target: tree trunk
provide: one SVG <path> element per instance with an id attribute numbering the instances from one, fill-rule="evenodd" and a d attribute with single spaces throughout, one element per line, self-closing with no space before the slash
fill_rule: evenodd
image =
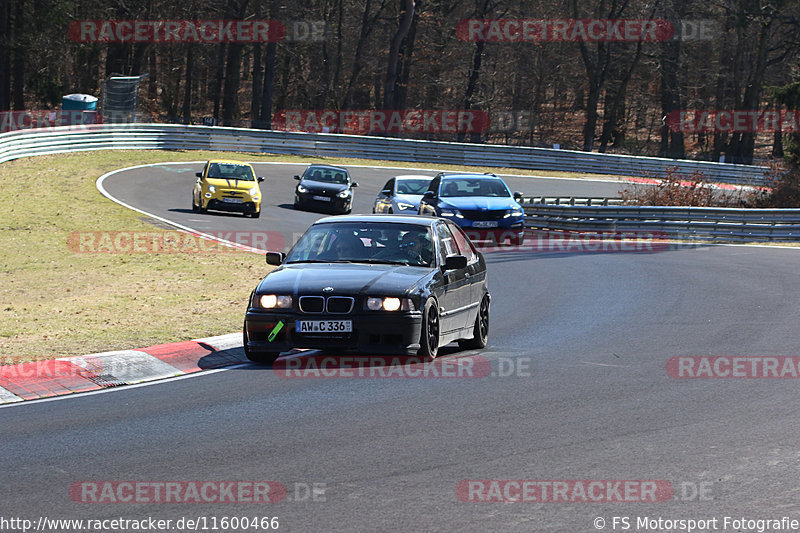
<path id="1" fill-rule="evenodd" d="M 229 44 L 222 106 L 222 115 L 223 125 L 228 126 L 234 126 L 234 120 L 238 118 L 239 114 L 238 93 L 240 84 L 241 70 L 241 63 L 243 44 L 234 42 Z"/>
<path id="2" fill-rule="evenodd" d="M 412 19 L 412 24 L 407 37 L 401 49 L 398 78 L 397 91 L 395 98 L 397 109 L 405 109 L 408 95 L 408 86 L 410 78 L 411 67 L 413 63 L 413 55 L 416 36 L 416 32 L 420 14 L 421 12 L 419 0 L 418 0 L 414 15 Z"/>
<path id="3" fill-rule="evenodd" d="M 738 109 L 749 111 L 758 111 L 764 80 L 769 52 L 771 31 L 774 20 L 771 16 L 760 28 L 756 57 L 756 63 L 747 84 L 742 101 Z M 732 137 L 730 145 L 730 153 L 733 163 L 746 164 L 752 164 L 754 152 L 756 132 L 751 130 L 744 132 L 735 132 Z"/>
<path id="4" fill-rule="evenodd" d="M 472 58 L 472 62 L 468 77 L 463 106 L 466 111 L 472 108 L 473 100 L 480 74 L 483 56 L 485 48 L 485 41 L 479 39 L 476 43 Z M 475 19 L 482 19 L 486 17 L 489 11 L 489 4 L 490 0 L 484 0 L 480 8 L 475 10 Z M 457 135 L 457 142 L 463 142 L 466 136 L 466 132 L 459 132 Z M 471 137 L 471 142 L 480 142 L 480 133 L 477 137 L 473 134 Z"/>
<path id="5" fill-rule="evenodd" d="M 12 97 L 14 109 L 19 110 L 25 109 L 25 97 L 26 41 L 25 0 L 16 0 L 15 6 L 14 27 L 14 52 L 12 62 Z"/>
<path id="6" fill-rule="evenodd" d="M 226 43 L 219 43 L 217 46 L 218 51 L 216 69 L 214 83 L 212 90 L 213 110 L 213 118 L 219 119 L 220 102 L 222 90 L 222 86 L 224 77 L 225 51 Z"/>
<path id="7" fill-rule="evenodd" d="M 0 3 L 0 111 L 5 111 L 11 109 L 11 71 L 12 57 L 11 34 L 11 2 L 4 1 Z"/>
<path id="8" fill-rule="evenodd" d="M 408 34 L 412 23 L 415 11 L 415 0 L 399 0 L 402 4 L 401 10 L 399 27 L 392 40 L 389 52 L 386 78 L 384 82 L 383 109 L 392 109 L 396 108 L 396 103 L 395 99 L 400 49 L 402 43 Z"/>
<path id="9" fill-rule="evenodd" d="M 610 58 L 610 43 L 597 42 L 594 54 L 590 53 L 589 49 L 585 41 L 578 41 L 580 52 L 586 70 L 588 85 L 588 92 L 586 102 L 585 120 L 582 135 L 582 151 L 592 151 L 594 144 L 594 139 L 598 118 L 598 106 L 600 98 L 606 79 Z M 622 10 L 616 11 L 617 0 L 612 0 L 612 6 L 607 14 L 604 0 L 600 0 L 598 11 L 600 17 L 612 19 L 616 18 L 620 15 Z M 579 19 L 578 0 L 572 1 L 574 19 Z"/>
<path id="10" fill-rule="evenodd" d="M 251 128 L 260 128 L 259 122 L 262 93 L 263 74 L 262 61 L 262 48 L 261 43 L 254 43 L 253 48 L 252 89 L 251 96 Z"/>
<path id="11" fill-rule="evenodd" d="M 367 45 L 368 39 L 375 24 L 375 20 L 382 11 L 383 5 L 373 17 L 370 17 L 370 11 L 373 0 L 366 0 L 362 14 L 361 21 L 361 27 L 358 41 L 356 45 L 351 73 L 347 88 L 341 105 L 342 109 L 351 109 L 355 106 L 363 106 L 363 102 L 357 102 L 355 97 L 357 86 L 359 76 L 364 67 L 364 51 Z"/>
<path id="12" fill-rule="evenodd" d="M 191 124 L 192 90 L 194 65 L 193 54 L 194 44 L 191 43 L 186 46 L 187 49 L 186 56 L 185 85 L 184 90 L 183 106 L 182 110 L 183 120 L 185 124 Z"/>

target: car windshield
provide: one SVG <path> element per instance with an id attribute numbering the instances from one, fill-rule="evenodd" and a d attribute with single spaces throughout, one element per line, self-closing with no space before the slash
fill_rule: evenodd
<path id="1" fill-rule="evenodd" d="M 322 262 L 367 263 L 380 263 L 419 266 L 429 266 L 433 263 L 434 249 L 428 227 L 410 224 L 386 223 L 365 223 L 330 223 L 314 225 L 306 232 L 287 255 L 285 263 Z"/>
<path id="2" fill-rule="evenodd" d="M 502 180 L 494 178 L 480 178 L 462 177 L 460 178 L 450 178 L 443 180 L 440 189 L 439 197 L 510 197 L 511 195 L 505 184 Z"/>
<path id="3" fill-rule="evenodd" d="M 398 194 L 423 195 L 430 183 L 431 179 L 401 179 L 397 181 L 396 192 Z"/>
<path id="4" fill-rule="evenodd" d="M 348 184 L 349 180 L 346 172 L 342 170 L 330 169 L 310 168 L 305 173 L 303 177 L 305 179 L 322 182 L 338 184 L 345 185 L 343 184 Z"/>
<path id="5" fill-rule="evenodd" d="M 247 165 L 228 163 L 211 163 L 208 174 L 208 178 L 217 179 L 233 179 L 243 181 L 256 181 L 251 167 Z"/>

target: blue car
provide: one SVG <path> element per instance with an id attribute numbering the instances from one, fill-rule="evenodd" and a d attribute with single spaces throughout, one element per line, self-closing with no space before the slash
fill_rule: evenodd
<path id="1" fill-rule="evenodd" d="M 524 210 L 518 202 L 522 195 L 518 192 L 512 193 L 502 179 L 493 174 L 481 174 L 444 172 L 438 174 L 431 182 L 420 203 L 419 214 L 446 218 L 454 222 L 463 229 L 472 240 L 490 240 L 502 245 L 508 239 L 512 245 L 520 246 L 524 239 Z"/>

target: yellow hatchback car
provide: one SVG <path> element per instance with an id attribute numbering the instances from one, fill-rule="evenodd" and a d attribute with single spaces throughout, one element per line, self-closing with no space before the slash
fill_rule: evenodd
<path id="1" fill-rule="evenodd" d="M 238 211 L 255 218 L 260 217 L 262 197 L 259 185 L 265 178 L 256 176 L 253 167 L 248 163 L 231 160 L 210 160 L 205 165 L 203 171 L 196 173 L 197 179 L 193 189 L 192 210 L 196 212 L 205 213 L 208 209 L 224 211 Z"/>

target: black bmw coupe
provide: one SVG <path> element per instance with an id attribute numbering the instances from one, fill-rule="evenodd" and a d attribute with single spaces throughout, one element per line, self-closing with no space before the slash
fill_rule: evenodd
<path id="1" fill-rule="evenodd" d="M 243 340 L 246 355 L 251 361 L 273 363 L 283 351 L 298 348 L 349 350 L 379 354 L 393 353 L 416 354 L 428 360 L 435 359 L 440 346 L 456 341 L 464 348 L 483 348 L 487 343 L 490 300 L 484 259 L 461 229 L 449 220 L 416 216 L 378 215 L 348 215 L 322 218 L 309 228 L 288 253 L 267 252 L 266 263 L 279 266 L 264 278 L 251 294 L 244 323 Z"/>

